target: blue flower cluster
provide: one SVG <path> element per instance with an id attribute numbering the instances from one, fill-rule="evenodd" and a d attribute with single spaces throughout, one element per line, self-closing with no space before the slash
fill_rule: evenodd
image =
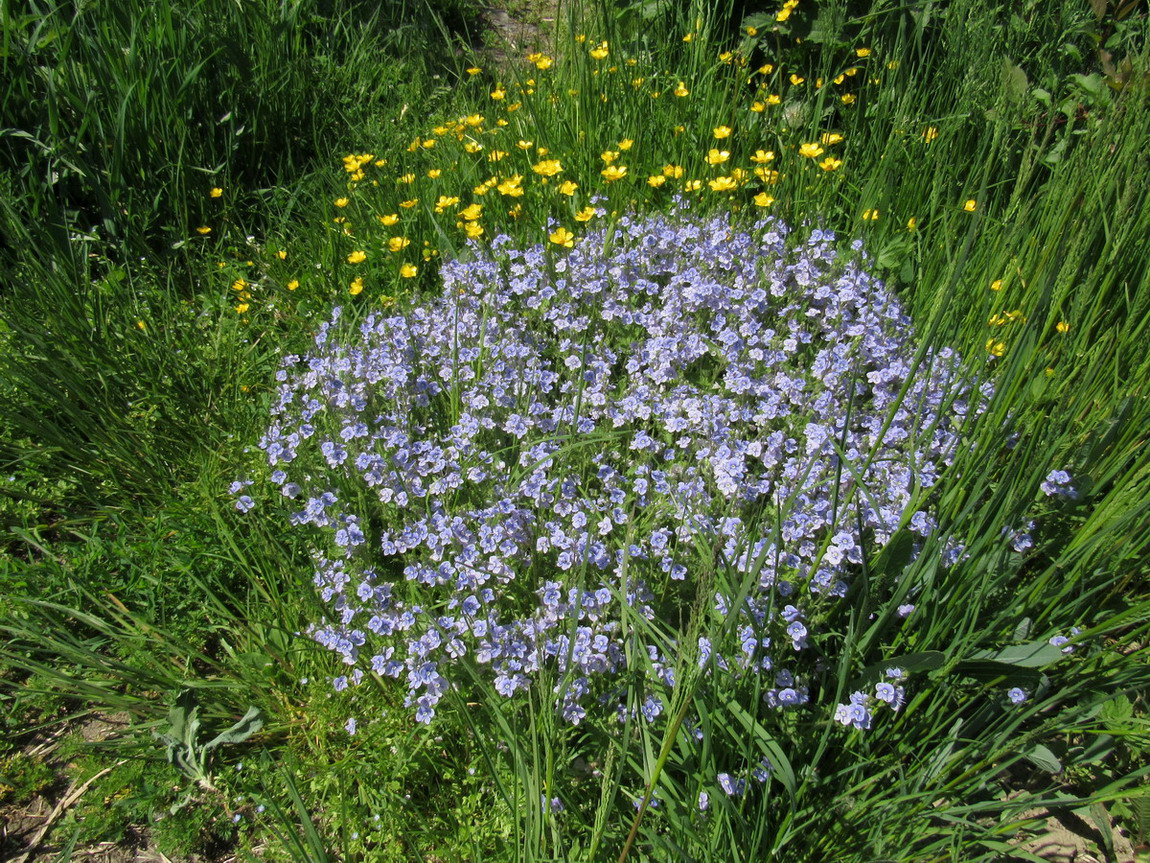
<path id="1" fill-rule="evenodd" d="M 681 651 L 737 674 L 772 671 L 775 684 L 766 697 L 780 711 L 808 702 L 817 623 L 846 593 L 852 570 L 903 527 L 924 538 L 937 524 L 921 500 L 953 457 L 964 421 L 984 409 L 989 389 L 964 385 L 959 358 L 951 349 L 916 353 L 911 324 L 891 292 L 865 271 L 866 256 L 838 254 L 833 234 L 815 229 L 802 239 L 773 219 L 740 231 L 725 217 L 700 222 L 682 208 L 673 215 L 622 219 L 563 252 L 541 244 L 519 250 L 505 235 L 442 267 L 443 294 L 402 314 L 372 314 L 356 328 L 343 326 L 339 310 L 319 331 L 309 355 L 286 357 L 271 423 L 261 441 L 275 483 L 299 504 L 291 523 L 320 533 L 314 583 L 330 612 L 309 633 L 351 667 L 336 688 L 357 684 L 369 673 L 403 679 L 417 720 L 428 723 L 465 661 L 488 676 L 499 693 L 511 698 L 547 670 L 566 720 L 578 724 L 595 705 L 652 721 L 663 711 Z M 735 618 L 732 643 L 681 643 L 687 620 L 696 613 Z M 621 675 L 645 672 L 647 695 L 628 709 Z M 882 683 L 860 706 L 901 703 L 901 689 Z M 701 579 L 702 560 L 718 561 L 728 580 Z M 643 620 L 671 634 L 656 644 Z M 753 585 L 742 601 L 731 586 Z"/>

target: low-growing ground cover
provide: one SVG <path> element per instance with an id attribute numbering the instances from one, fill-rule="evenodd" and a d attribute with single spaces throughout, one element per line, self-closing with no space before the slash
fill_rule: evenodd
<path id="1" fill-rule="evenodd" d="M 549 45 L 492 62 L 420 14 L 359 26 L 362 8 L 265 10 L 252 38 L 293 44 L 297 64 L 252 66 L 272 93 L 250 134 L 308 115 L 309 147 L 273 170 L 232 135 L 209 147 L 194 133 L 207 114 L 195 60 L 164 95 L 196 152 L 158 138 L 155 169 L 172 186 L 142 213 L 130 176 L 78 159 L 93 148 L 81 130 L 45 149 L 53 170 L 117 205 L 106 216 L 17 148 L 6 150 L 5 330 L 3 679 L 11 729 L 0 772 L 9 805 L 48 794 L 67 801 L 44 834 L 50 850 L 133 840 L 172 854 L 310 859 L 1027 859 L 1020 843 L 1043 809 L 1073 810 L 1097 826 L 1097 854 L 1115 856 L 1114 825 L 1145 832 L 1147 457 L 1147 140 L 1146 13 L 1123 5 L 789 3 L 757 9 L 604 4 L 559 9 Z M 77 95 L 89 56 L 53 54 L 46 11 L 6 25 L 27 80 L 64 68 Z M 184 50 L 159 17 L 141 24 L 122 83 Z M 11 100 L 4 125 L 27 130 L 30 107 Z"/>

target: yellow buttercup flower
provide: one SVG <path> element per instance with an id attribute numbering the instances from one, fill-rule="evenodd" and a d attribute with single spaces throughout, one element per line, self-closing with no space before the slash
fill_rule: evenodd
<path id="1" fill-rule="evenodd" d="M 559 227 L 556 231 L 552 232 L 549 236 L 550 241 L 554 244 L 569 248 L 573 247 L 574 243 L 574 235 L 570 231 L 563 227 Z"/>
<path id="2" fill-rule="evenodd" d="M 766 151 L 759 149 L 750 157 L 750 161 L 759 164 L 764 164 L 774 160 L 776 154 L 772 151 Z"/>
<path id="3" fill-rule="evenodd" d="M 736 188 L 736 182 L 734 178 L 730 176 L 722 176 L 708 181 L 708 184 L 713 191 L 717 192 L 728 191 Z"/>
<path id="4" fill-rule="evenodd" d="M 805 82 L 806 78 L 795 73 L 792 73 L 789 79 L 792 85 L 797 86 Z"/>
<path id="5" fill-rule="evenodd" d="M 756 206 L 763 207 L 769 206 L 774 202 L 775 198 L 765 192 L 762 192 L 754 196 L 753 201 Z"/>
<path id="6" fill-rule="evenodd" d="M 607 150 L 602 153 L 601 156 L 602 161 L 607 165 L 611 165 L 619 158 L 620 154 L 618 151 Z"/>
<path id="7" fill-rule="evenodd" d="M 691 179 L 684 182 L 684 191 L 697 191 L 702 188 L 703 181 L 700 179 Z"/>
<path id="8" fill-rule="evenodd" d="M 1003 286 L 1003 280 L 998 279 L 993 281 L 990 285 L 990 290 L 995 291 L 1001 291 Z"/>
<path id="9" fill-rule="evenodd" d="M 400 269 L 400 276 L 404 278 L 412 278 L 416 276 L 418 272 L 418 269 L 416 265 L 409 263 L 404 263 Z"/>
<path id="10" fill-rule="evenodd" d="M 1005 354 L 1006 347 L 1005 343 L 991 338 L 986 342 L 986 351 L 995 357 L 1001 357 Z"/>
<path id="11" fill-rule="evenodd" d="M 349 199 L 345 197 L 340 197 L 333 202 L 336 207 L 342 208 L 347 206 L 349 202 Z"/>
<path id="12" fill-rule="evenodd" d="M 765 110 L 766 104 L 760 101 L 754 101 L 750 107 L 751 112 L 761 113 Z"/>
<path id="13" fill-rule="evenodd" d="M 407 173 L 396 178 L 397 183 L 404 184 L 412 184 L 416 180 L 414 173 Z M 338 203 L 337 201 L 337 206 L 341 206 Z"/>
<path id="14" fill-rule="evenodd" d="M 602 41 L 597 47 L 590 50 L 589 53 L 592 58 L 599 60 L 606 58 L 609 52 L 608 47 L 608 41 Z"/>
<path id="15" fill-rule="evenodd" d="M 466 221 L 475 221 L 481 217 L 483 208 L 481 204 L 473 203 L 459 211 L 460 218 Z"/>
<path id="16" fill-rule="evenodd" d="M 286 250 L 281 249 L 276 252 L 276 257 L 281 260 L 285 260 L 288 254 Z"/>
<path id="17" fill-rule="evenodd" d="M 522 150 L 527 150 L 531 149 L 534 145 L 534 141 L 524 140 L 522 139 L 517 142 L 516 146 Z"/>
<path id="18" fill-rule="evenodd" d="M 210 191 L 210 197 L 217 198 L 221 197 L 223 193 L 223 189 L 218 187 L 213 187 Z"/>
<path id="19" fill-rule="evenodd" d="M 580 222 L 587 222 L 596 215 L 596 209 L 591 206 L 586 206 L 574 215 L 575 219 Z"/>
<path id="20" fill-rule="evenodd" d="M 299 288 L 300 282 L 294 279 L 289 281 L 286 286 L 287 290 L 293 291 Z"/>
<path id="21" fill-rule="evenodd" d="M 778 182 L 780 175 L 778 171 L 767 168 L 763 166 L 757 166 L 754 170 L 755 175 L 759 177 L 764 182 L 768 184 L 774 184 Z"/>
<path id="22" fill-rule="evenodd" d="M 677 165 L 667 164 L 663 166 L 662 171 L 663 175 L 668 177 L 677 179 L 682 177 L 684 173 L 683 167 Z"/>
<path id="23" fill-rule="evenodd" d="M 395 213 L 377 217 L 384 226 L 394 226 L 399 220 L 399 216 Z"/>
<path id="24" fill-rule="evenodd" d="M 466 70 L 468 75 L 473 76 L 480 74 L 482 72 L 482 68 L 478 67 L 471 67 Z"/>
<path id="25" fill-rule="evenodd" d="M 683 81 L 679 81 L 673 92 L 675 96 L 680 98 L 688 96 L 690 92 Z"/>
<path id="26" fill-rule="evenodd" d="M 922 136 L 924 141 L 928 143 L 932 142 L 938 138 L 939 134 L 938 129 L 932 126 L 928 126 L 924 131 Z"/>
<path id="27" fill-rule="evenodd" d="M 352 281 L 349 287 L 349 293 L 353 296 L 360 294 L 364 288 L 364 283 L 362 277 L 358 277 Z"/>
<path id="28" fill-rule="evenodd" d="M 536 173 L 546 177 L 554 176 L 563 170 L 560 160 L 555 159 L 541 161 L 533 166 L 532 170 Z"/>
<path id="29" fill-rule="evenodd" d="M 460 202 L 459 196 L 449 196 L 441 195 L 438 198 L 434 207 L 435 213 L 442 213 L 447 209 L 454 206 Z"/>
<path id="30" fill-rule="evenodd" d="M 713 133 L 714 138 L 719 139 L 724 139 L 730 136 L 732 132 L 732 128 L 725 125 L 721 125 L 714 128 Z"/>
<path id="31" fill-rule="evenodd" d="M 859 58 L 865 58 L 871 55 L 872 51 L 869 47 L 861 47 L 855 50 L 856 56 Z"/>
<path id="32" fill-rule="evenodd" d="M 648 185 L 656 188 L 665 184 L 667 177 L 661 174 L 659 175 L 653 175 L 648 177 L 647 180 Z"/>
<path id="33" fill-rule="evenodd" d="M 433 179 L 438 179 L 442 173 L 442 169 L 438 168 L 432 168 L 427 171 L 427 177 Z"/>
<path id="34" fill-rule="evenodd" d="M 856 100 L 855 94 L 848 93 L 841 96 L 841 100 L 844 104 L 848 105 L 853 104 Z"/>
<path id="35" fill-rule="evenodd" d="M 356 250 L 347 255 L 347 262 L 351 264 L 357 264 L 366 260 L 366 255 L 364 251 L 360 250 Z"/>
<path id="36" fill-rule="evenodd" d="M 402 236 L 389 238 L 387 245 L 390 252 L 398 252 L 407 247 L 410 243 L 410 239 Z"/>
<path id="37" fill-rule="evenodd" d="M 963 209 L 968 212 L 974 212 L 977 208 L 977 201 L 974 199 L 969 199 L 964 202 Z"/>
<path id="38" fill-rule="evenodd" d="M 609 165 L 600 172 L 607 182 L 613 182 L 626 176 L 628 170 L 627 166 Z"/>
<path id="39" fill-rule="evenodd" d="M 521 185 L 523 177 L 517 174 L 499 183 L 496 188 L 503 196 L 518 197 L 524 195 L 524 190 Z"/>
<path id="40" fill-rule="evenodd" d="M 716 165 L 724 163 L 728 161 L 730 157 L 730 151 L 722 151 L 712 148 L 708 152 L 704 160 L 710 165 Z"/>
<path id="41" fill-rule="evenodd" d="M 558 186 L 559 193 L 568 196 L 573 195 L 578 188 L 578 184 L 569 180 L 562 183 Z"/>
<path id="42" fill-rule="evenodd" d="M 206 235 L 210 233 L 212 229 L 210 226 L 201 226 L 196 228 L 197 232 L 202 235 Z"/>
<path id="43" fill-rule="evenodd" d="M 629 151 L 632 147 L 634 143 L 633 139 L 623 139 L 618 142 L 618 149 L 621 151 Z"/>
<path id="44" fill-rule="evenodd" d="M 798 151 L 801 156 L 814 159 L 821 155 L 824 151 L 822 147 L 819 144 L 811 142 L 801 144 Z"/>
<path id="45" fill-rule="evenodd" d="M 539 70 L 546 70 L 551 68 L 553 64 L 552 58 L 542 53 L 535 52 L 527 56 L 527 61 L 534 64 Z"/>
<path id="46" fill-rule="evenodd" d="M 869 220 L 873 221 L 878 219 L 880 214 L 878 209 L 868 209 L 863 212 L 862 217 L 863 220 Z"/>
<path id="47" fill-rule="evenodd" d="M 234 308 L 238 314 L 242 314 L 248 311 L 250 307 L 249 303 L 244 302 L 244 303 L 237 304 Z"/>
<path id="48" fill-rule="evenodd" d="M 840 133 L 824 133 L 821 137 L 821 144 L 829 146 L 839 143 L 845 139 Z"/>
<path id="49" fill-rule="evenodd" d="M 911 217 L 907 222 L 907 227 L 908 231 L 915 231 L 917 228 L 917 217 Z"/>
<path id="50" fill-rule="evenodd" d="M 1064 321 L 1060 321 L 1056 323 L 1055 328 L 1057 332 L 1063 334 L 1068 332 L 1070 328 L 1070 324 Z"/>
<path id="51" fill-rule="evenodd" d="M 463 223 L 463 228 L 466 235 L 472 239 L 477 239 L 484 234 L 484 227 L 477 222 L 471 221 Z"/>
<path id="52" fill-rule="evenodd" d="M 509 154 L 507 152 L 499 150 L 493 150 L 488 152 L 487 159 L 491 162 L 499 162 Z"/>
<path id="53" fill-rule="evenodd" d="M 506 91 L 501 84 L 496 87 L 490 94 L 491 100 L 499 101 L 504 100 L 506 96 Z"/>
<path id="54" fill-rule="evenodd" d="M 841 159 L 837 159 L 832 156 L 829 156 L 818 163 L 820 168 L 829 172 L 837 170 L 843 163 Z"/>
<path id="55" fill-rule="evenodd" d="M 778 94 L 771 94 L 767 96 L 766 101 L 767 105 L 777 105 L 781 104 L 781 96 Z"/>
<path id="56" fill-rule="evenodd" d="M 473 140 L 469 139 L 462 144 L 463 148 L 467 153 L 472 154 L 479 152 L 483 149 L 481 144 Z"/>

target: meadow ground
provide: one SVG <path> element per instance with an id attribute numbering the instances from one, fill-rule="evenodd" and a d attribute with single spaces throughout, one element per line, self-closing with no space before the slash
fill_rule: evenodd
<path id="1" fill-rule="evenodd" d="M 0 122 L 0 716 L 0 855 L 6 859 L 533 860 L 1144 860 L 1150 831 L 1148 647 L 1150 233 L 1150 24 L 1145 4 L 1121 0 L 1050 4 L 1028 0 L 511 4 L 493 11 L 464 0 L 396 4 L 169 2 L 4 6 Z"/>

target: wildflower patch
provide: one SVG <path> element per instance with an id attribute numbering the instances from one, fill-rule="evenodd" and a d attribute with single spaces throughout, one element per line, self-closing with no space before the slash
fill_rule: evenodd
<path id="1" fill-rule="evenodd" d="M 657 720 L 686 670 L 765 679 L 761 692 L 774 710 L 814 710 L 865 729 L 877 709 L 898 709 L 904 698 L 896 677 L 838 707 L 816 682 L 854 576 L 866 558 L 902 530 L 916 546 L 938 526 L 924 500 L 956 452 L 965 420 L 983 410 L 989 392 L 964 385 L 959 357 L 951 349 L 918 352 L 910 322 L 892 293 L 864 269 L 865 257 L 839 255 L 833 234 L 815 229 L 799 239 L 774 218 L 740 230 L 724 216 L 700 222 L 683 205 L 672 216 L 628 217 L 570 244 L 549 224 L 536 245 L 517 249 L 506 235 L 471 247 L 472 259 L 444 262 L 442 295 L 402 313 L 372 314 L 356 328 L 344 327 L 339 311 L 319 331 L 310 355 L 285 357 L 272 422 L 260 444 L 282 493 L 299 503 L 290 523 L 316 536 L 315 585 L 329 612 L 309 632 L 348 665 L 334 685 L 341 690 L 373 674 L 403 680 L 417 720 L 430 723 L 441 698 L 469 678 L 464 662 L 509 699 L 545 679 L 566 721 L 577 724 L 596 710 Z M 626 680 L 642 679 L 642 698 L 628 698 Z"/>

